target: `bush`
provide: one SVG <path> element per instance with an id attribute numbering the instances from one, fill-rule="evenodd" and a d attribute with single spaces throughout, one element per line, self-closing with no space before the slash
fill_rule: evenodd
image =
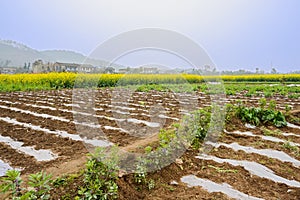
<path id="1" fill-rule="evenodd" d="M 287 123 L 285 117 L 281 111 L 278 111 L 274 109 L 274 105 L 272 104 L 269 109 L 266 109 L 262 107 L 257 107 L 259 108 L 253 107 L 246 107 L 242 105 L 238 106 L 237 109 L 236 113 L 237 117 L 241 119 L 243 121 L 250 123 L 254 125 L 260 125 L 261 123 L 266 124 L 266 123 L 270 123 L 276 126 L 277 127 L 283 127 L 287 125 Z"/>
<path id="2" fill-rule="evenodd" d="M 46 173 L 42 172 L 41 172 L 34 174 L 29 175 L 29 179 L 28 184 L 31 188 L 29 189 L 21 188 L 22 179 L 20 177 L 20 172 L 16 170 L 8 170 L 5 176 L 1 178 L 2 183 L 0 186 L 0 190 L 2 193 L 9 192 L 10 190 L 10 194 L 13 200 L 46 200 L 50 198 L 50 194 L 49 193 L 51 189 L 50 183 L 51 181 L 51 175 L 47 175 Z"/>
<path id="3" fill-rule="evenodd" d="M 86 164 L 86 168 L 84 174 L 84 186 L 79 189 L 78 194 L 84 199 L 95 199 L 99 200 L 116 199 L 118 195 L 118 187 L 116 183 L 118 176 L 118 162 L 117 149 L 113 147 L 111 156 L 107 157 L 105 155 L 104 148 L 98 148 L 95 153 L 90 155 L 91 157 Z"/>

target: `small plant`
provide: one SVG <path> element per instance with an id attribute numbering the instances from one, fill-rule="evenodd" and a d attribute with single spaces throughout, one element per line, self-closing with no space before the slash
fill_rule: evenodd
<path id="1" fill-rule="evenodd" d="M 299 148 L 298 147 L 293 145 L 288 141 L 284 143 L 283 146 L 285 148 L 295 152 L 295 153 L 299 154 Z"/>
<path id="2" fill-rule="evenodd" d="M 231 122 L 232 118 L 235 116 L 235 108 L 233 104 L 226 104 L 226 115 L 225 120 L 227 123 Z"/>
<path id="3" fill-rule="evenodd" d="M 149 179 L 147 182 L 148 190 L 151 190 L 155 188 L 155 181 L 153 179 Z"/>
<path id="4" fill-rule="evenodd" d="M 218 173 L 238 173 L 238 170 L 228 169 L 226 169 L 218 167 L 212 165 L 208 165 L 207 167 L 215 169 Z"/>
<path id="5" fill-rule="evenodd" d="M 47 175 L 47 174 L 43 172 L 39 172 L 39 173 L 29 175 L 29 180 L 28 185 L 34 188 L 35 189 L 28 192 L 30 195 L 31 199 L 38 199 L 45 200 L 50 198 L 50 196 L 49 192 L 51 189 L 50 183 L 52 175 Z"/>
<path id="6" fill-rule="evenodd" d="M 287 123 L 285 117 L 281 111 L 269 110 L 264 110 L 264 111 L 261 118 L 264 124 L 265 123 L 270 122 L 276 126 L 277 127 L 283 127 L 287 125 Z"/>
<path id="7" fill-rule="evenodd" d="M 268 109 L 264 109 L 260 107 L 256 108 L 257 107 L 246 107 L 242 105 L 239 105 L 236 109 L 236 113 L 237 117 L 241 119 L 243 121 L 248 122 L 257 126 L 261 124 L 262 123 L 266 124 L 267 123 L 271 123 L 277 127 L 283 127 L 287 125 L 287 123 L 285 117 L 281 111 L 276 111 L 275 109 L 276 105 L 274 101 L 270 101 Z"/>
<path id="8" fill-rule="evenodd" d="M 253 96 L 253 92 L 249 91 L 244 95 L 247 97 L 252 97 Z"/>
<path id="9" fill-rule="evenodd" d="M 170 185 L 166 184 L 162 184 L 160 185 L 172 192 L 175 191 L 175 188 Z"/>
<path id="10" fill-rule="evenodd" d="M 173 127 L 177 129 L 181 126 L 180 125 L 179 123 L 175 123 L 171 125 L 173 126 Z"/>
<path id="11" fill-rule="evenodd" d="M 139 185 L 137 189 L 139 190 L 144 186 L 146 186 L 148 190 L 151 190 L 155 188 L 155 181 L 152 179 L 148 179 L 147 176 L 147 169 L 144 163 L 148 161 L 145 158 L 144 160 L 140 160 L 140 163 L 137 165 L 136 170 L 136 174 L 135 172 L 134 177 L 135 183 Z"/>
<path id="12" fill-rule="evenodd" d="M 56 179 L 52 181 L 52 185 L 55 187 L 58 187 L 63 186 L 67 184 L 67 178 L 65 177 L 60 177 L 56 178 Z"/>
<path id="13" fill-rule="evenodd" d="M 287 104 L 285 104 L 285 111 L 288 116 L 290 112 L 292 108 L 293 107 Z"/>
<path id="14" fill-rule="evenodd" d="M 151 162 L 152 161 L 146 158 L 140 158 L 140 159 L 136 167 L 136 172 L 134 175 L 134 180 L 137 185 L 138 185 L 137 189 L 140 190 L 144 187 L 145 187 L 149 190 L 151 190 L 155 188 L 155 181 L 152 179 L 148 179 L 147 176 L 147 163 Z M 149 154 L 151 154 L 151 152 L 146 153 Z"/>
<path id="15" fill-rule="evenodd" d="M 250 108 L 242 106 L 239 106 L 237 109 L 237 117 L 238 117 L 243 121 L 248 122 L 257 126 L 258 125 L 261 123 L 260 116 L 259 118 L 259 113 L 260 113 L 262 109 L 260 108 Z"/>
<path id="16" fill-rule="evenodd" d="M 207 135 L 207 133 L 210 127 L 211 113 L 213 108 L 209 107 L 192 112 L 190 116 L 185 116 L 182 121 L 182 125 L 179 129 L 180 132 L 185 134 L 186 136 L 190 138 L 186 138 L 192 145 L 195 149 L 197 149 L 201 146 L 202 142 Z M 216 124 L 217 122 L 217 118 L 215 122 Z"/>
<path id="17" fill-rule="evenodd" d="M 139 103 L 141 106 L 145 106 L 145 102 L 143 101 L 139 101 Z"/>
<path id="18" fill-rule="evenodd" d="M 268 98 L 273 96 L 273 93 L 270 91 L 266 91 L 265 93 L 264 91 L 264 96 Z"/>
<path id="19" fill-rule="evenodd" d="M 226 89 L 226 95 L 236 95 L 236 91 L 228 89 Z"/>
<path id="20" fill-rule="evenodd" d="M 84 174 L 84 186 L 79 189 L 78 194 L 84 199 L 95 199 L 100 200 L 115 199 L 117 198 L 118 187 L 116 183 L 118 177 L 117 173 L 118 169 L 119 156 L 118 158 L 117 151 L 118 153 L 117 147 L 112 147 L 111 151 L 111 155 L 107 157 L 105 155 L 104 148 L 100 148 L 96 149 L 95 153 L 90 155 L 91 157 L 86 164 L 86 168 Z"/>
<path id="21" fill-rule="evenodd" d="M 276 108 L 276 101 L 274 100 L 270 100 L 269 105 L 269 109 L 271 110 L 275 110 Z"/>
<path id="22" fill-rule="evenodd" d="M 0 189 L 1 193 L 5 193 L 9 191 L 11 192 L 11 195 L 13 199 L 16 199 L 16 197 L 20 197 L 21 196 L 21 192 L 22 190 L 20 185 L 22 182 L 21 178 L 20 177 L 20 172 L 16 170 L 8 170 L 3 178 L 2 176 L 1 178 L 1 182 L 4 182 L 0 185 Z"/>
<path id="23" fill-rule="evenodd" d="M 266 128 L 262 128 L 263 134 L 267 136 L 277 136 L 282 134 L 282 132 L 278 129 L 274 130 L 270 130 Z"/>
<path id="24" fill-rule="evenodd" d="M 267 103 L 266 99 L 265 98 L 262 98 L 259 100 L 259 104 L 262 109 L 265 108 L 265 107 Z"/>
<path id="25" fill-rule="evenodd" d="M 6 173 L 5 177 L 1 178 L 2 179 L 0 180 L 4 182 L 0 185 L 1 192 L 4 193 L 10 191 L 11 191 L 11 195 L 13 200 L 46 200 L 50 198 L 50 196 L 49 192 L 51 189 L 50 185 L 51 181 L 51 175 L 47 175 L 46 173 L 41 172 L 34 174 L 30 174 L 28 180 L 29 178 L 28 184 L 31 188 L 29 189 L 21 188 L 20 183 L 21 185 L 22 181 L 20 177 L 20 172 L 16 170 L 8 170 Z"/>
<path id="26" fill-rule="evenodd" d="M 280 95 L 285 96 L 289 93 L 285 90 L 281 90 L 283 91 L 280 91 Z"/>
<path id="27" fill-rule="evenodd" d="M 290 118 L 290 122 L 293 123 L 298 123 L 299 125 L 300 121 L 300 118 L 298 117 L 291 116 Z"/>
<path id="28" fill-rule="evenodd" d="M 175 137 L 176 139 L 176 135 L 175 130 L 171 129 L 169 130 L 161 129 L 158 136 L 159 136 L 159 143 L 162 148 L 164 148 L 168 147 L 168 145 Z"/>
<path id="29" fill-rule="evenodd" d="M 136 183 L 141 185 L 146 183 L 146 178 L 147 174 L 145 164 L 144 166 L 144 161 L 140 161 L 138 165 L 137 163 L 136 170 L 136 174 L 135 172 L 134 177 L 135 183 Z"/>
<path id="30" fill-rule="evenodd" d="M 148 154 L 152 151 L 152 147 L 150 146 L 146 146 L 148 147 L 144 147 L 146 148 L 144 149 L 146 154 Z"/>
<path id="31" fill-rule="evenodd" d="M 288 98 L 294 99 L 298 99 L 300 96 L 300 94 L 290 94 L 289 93 Z"/>
<path id="32" fill-rule="evenodd" d="M 141 92 L 148 92 L 153 90 L 158 91 L 167 91 L 169 90 L 167 86 L 160 84 L 143 84 L 145 85 L 140 85 L 136 90 L 136 91 Z"/>

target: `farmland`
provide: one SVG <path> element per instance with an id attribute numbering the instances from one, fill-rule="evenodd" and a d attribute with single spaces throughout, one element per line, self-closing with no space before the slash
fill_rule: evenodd
<path id="1" fill-rule="evenodd" d="M 221 81 L 221 79 L 226 82 L 279 82 L 283 83 L 288 82 L 300 82 L 300 74 L 271 74 L 265 75 L 261 74 L 249 75 L 236 75 L 228 76 L 230 75 L 216 76 L 205 76 L 186 74 L 159 74 L 155 75 L 147 74 L 96 74 L 86 74 L 64 73 L 50 73 L 48 74 L 26 74 L 6 75 L 0 74 L 0 91 L 8 92 L 13 91 L 43 90 L 56 89 L 70 89 L 74 87 L 96 86 L 101 87 L 111 87 L 123 85 L 157 84 L 183 84 L 181 83 L 197 84 L 210 81 Z"/>
<path id="2" fill-rule="evenodd" d="M 54 73 L 38 75 L 0 75 L 0 176 L 4 175 L 7 169 L 15 168 L 21 172 L 23 180 L 30 174 L 44 170 L 53 176 L 50 193 L 52 199 L 73 199 L 77 196 L 84 199 L 90 190 L 79 189 L 86 186 L 87 173 L 83 172 L 91 144 L 104 147 L 114 144 L 130 152 L 151 153 L 172 141 L 180 123 L 190 110 L 203 109 L 202 114 L 210 110 L 214 98 L 218 90 L 214 90 L 215 85 L 209 86 L 205 83 L 220 79 L 213 76 L 203 77 L 195 75 L 79 75 L 68 73 Z M 208 152 L 202 153 L 202 137 L 172 163 L 152 172 L 139 171 L 135 173 L 123 174 L 119 171 L 112 177 L 118 186 L 118 199 L 282 199 L 300 199 L 300 97 L 300 75 L 281 75 L 221 76 L 224 88 L 217 100 L 227 107 L 224 127 L 218 134 L 217 141 L 205 141 L 212 149 Z M 94 93 L 81 87 L 92 86 Z M 93 103 L 89 110 L 84 109 L 89 102 Z M 94 94 L 91 101 L 87 97 Z M 101 134 L 94 136 L 101 129 Z M 80 94 L 79 98 L 73 94 Z"/>

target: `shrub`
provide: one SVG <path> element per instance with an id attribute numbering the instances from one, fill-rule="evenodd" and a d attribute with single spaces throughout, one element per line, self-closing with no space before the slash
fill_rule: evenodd
<path id="1" fill-rule="evenodd" d="M 91 156 L 87 163 L 86 162 L 86 167 L 84 175 L 84 186 L 79 189 L 78 194 L 84 199 L 95 199 L 99 200 L 116 199 L 118 192 L 118 187 L 116 183 L 118 176 L 118 162 L 119 162 L 117 154 L 117 148 L 113 147 L 111 155 L 107 157 L 104 152 L 104 148 L 100 148 L 96 149 L 95 153 L 90 155 Z"/>
<path id="2" fill-rule="evenodd" d="M 287 123 L 285 117 L 281 111 L 278 111 L 274 109 L 274 105 L 272 103 L 269 109 L 265 109 L 261 107 L 255 108 L 257 107 L 246 107 L 242 105 L 238 106 L 237 109 L 236 113 L 237 117 L 241 119 L 243 121 L 250 123 L 254 125 L 260 125 L 261 123 L 266 124 L 266 123 L 270 123 L 276 126 L 277 127 L 283 127 L 287 125 Z"/>

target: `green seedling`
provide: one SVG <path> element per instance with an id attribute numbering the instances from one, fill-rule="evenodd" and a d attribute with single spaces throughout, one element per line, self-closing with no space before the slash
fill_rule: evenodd
<path id="1" fill-rule="evenodd" d="M 218 167 L 212 165 L 208 165 L 207 167 L 215 169 L 218 173 L 238 173 L 238 170 L 228 169 L 226 169 Z"/>

